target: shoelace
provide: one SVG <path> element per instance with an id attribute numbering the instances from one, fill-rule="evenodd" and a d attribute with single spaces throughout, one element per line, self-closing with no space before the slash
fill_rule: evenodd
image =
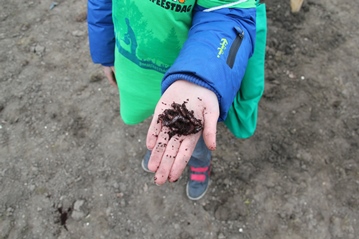
<path id="1" fill-rule="evenodd" d="M 208 171 L 208 177 L 210 173 L 210 166 L 206 167 L 192 167 L 191 165 L 190 170 L 190 180 L 200 182 L 205 182 L 207 176 L 206 174 Z"/>

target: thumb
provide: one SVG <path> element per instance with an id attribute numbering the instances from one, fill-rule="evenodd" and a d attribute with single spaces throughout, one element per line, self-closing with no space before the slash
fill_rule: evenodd
<path id="1" fill-rule="evenodd" d="M 212 150 L 212 151 L 216 149 L 216 138 L 217 124 L 219 115 L 218 113 L 210 112 L 204 112 L 204 121 L 203 138 L 208 149 Z"/>

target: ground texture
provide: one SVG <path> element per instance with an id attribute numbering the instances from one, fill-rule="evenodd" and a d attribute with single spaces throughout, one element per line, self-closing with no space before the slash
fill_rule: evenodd
<path id="1" fill-rule="evenodd" d="M 276 239 L 353 239 L 359 237 L 359 131 L 359 62 L 358 1 L 344 0 L 306 0 L 300 13 L 291 14 L 288 0 L 266 0 L 268 11 L 268 36 L 266 70 L 266 88 L 260 104 L 258 128 L 254 136 L 246 140 L 235 139 L 221 123 L 218 130 L 218 149 L 214 152 L 212 180 L 209 192 L 198 202 L 189 201 L 185 194 L 186 173 L 179 182 L 158 187 L 153 182 L 153 175 L 145 173 L 140 166 L 141 159 L 146 150 L 144 144 L 149 120 L 137 126 L 125 126 L 119 117 L 118 92 L 103 79 L 100 68 L 91 63 L 88 50 L 86 15 L 86 1 L 62 0 L 56 5 L 44 0 L 23 1 L 17 0 L 0 0 L 0 238 L 138 238 L 149 239 L 153 238 Z"/>

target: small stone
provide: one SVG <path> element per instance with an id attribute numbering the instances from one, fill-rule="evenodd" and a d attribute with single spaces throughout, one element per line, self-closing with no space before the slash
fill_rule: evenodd
<path id="1" fill-rule="evenodd" d="M 76 30 L 72 32 L 72 35 L 76 37 L 80 37 L 85 35 L 85 32 L 80 30 Z"/>
<path id="2" fill-rule="evenodd" d="M 45 51 L 45 47 L 38 45 L 37 45 L 33 47 L 32 46 L 31 51 L 37 54 L 38 55 L 42 55 Z"/>
<path id="3" fill-rule="evenodd" d="M 7 207 L 6 214 L 8 217 L 13 215 L 14 209 L 10 207 L 8 209 Z"/>
<path id="4" fill-rule="evenodd" d="M 74 207 L 73 205 L 75 211 L 81 211 L 81 209 L 82 205 L 86 202 L 83 200 L 78 200 L 74 203 Z"/>
<path id="5" fill-rule="evenodd" d="M 218 237 L 216 238 L 221 239 L 225 239 L 226 238 L 224 234 L 223 233 L 219 233 Z"/>

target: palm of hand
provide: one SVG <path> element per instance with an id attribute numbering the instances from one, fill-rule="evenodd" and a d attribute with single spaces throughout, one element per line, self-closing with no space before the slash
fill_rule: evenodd
<path id="1" fill-rule="evenodd" d="M 219 110 L 217 97 L 212 91 L 189 82 L 183 81 L 176 81 L 165 92 L 157 105 L 147 136 L 147 146 L 152 152 L 148 167 L 151 171 L 156 172 L 154 181 L 158 184 L 162 184 L 167 181 L 174 182 L 180 177 L 190 158 L 197 142 L 202 132 L 208 149 L 214 150 L 216 146 L 215 138 L 217 121 L 219 114 Z"/>

